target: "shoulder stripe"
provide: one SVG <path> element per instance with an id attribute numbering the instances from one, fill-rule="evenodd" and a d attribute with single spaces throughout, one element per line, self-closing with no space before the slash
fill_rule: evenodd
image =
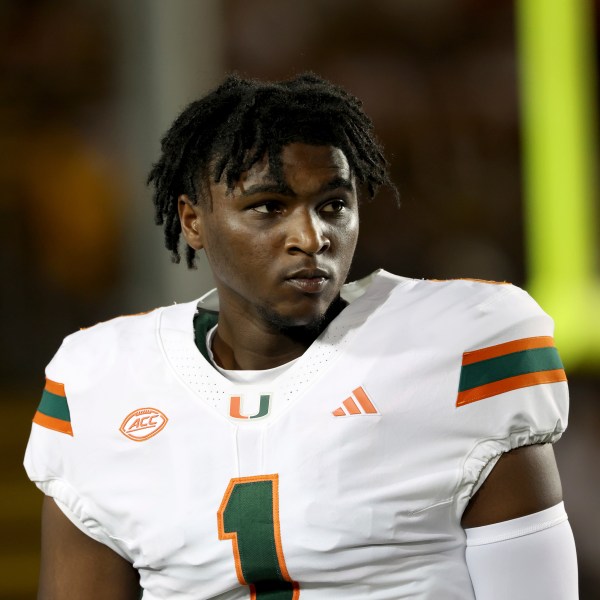
<path id="1" fill-rule="evenodd" d="M 45 390 L 51 393 L 59 396 L 66 397 L 64 386 L 64 384 L 53 381 L 49 379 L 46 379 Z"/>
<path id="2" fill-rule="evenodd" d="M 44 414 L 39 411 L 37 411 L 33 418 L 33 422 L 37 424 L 46 428 L 54 430 L 58 432 L 68 434 L 73 436 L 72 426 L 70 422 L 55 418 Z"/>
<path id="3" fill-rule="evenodd" d="M 34 417 L 33 422 L 51 429 L 72 435 L 70 411 L 68 405 L 63 384 L 47 379 L 40 403 Z"/>
<path id="4" fill-rule="evenodd" d="M 568 380 L 563 369 L 554 370 L 530 373 L 509 378 L 482 386 L 476 387 L 458 394 L 456 406 L 461 406 L 499 394 L 521 388 L 547 383 L 554 383 Z"/>
<path id="5" fill-rule="evenodd" d="M 461 370 L 456 406 L 460 406 L 513 390 L 545 383 L 552 383 L 567 380 L 560 357 L 551 337 L 544 336 L 523 339 L 464 353 Z"/>
<path id="6" fill-rule="evenodd" d="M 463 391 L 497 381 L 509 377 L 535 372 L 550 370 L 562 369 L 563 366 L 556 348 L 539 348 L 528 350 L 520 351 L 470 364 L 462 367 L 459 387 L 459 391 Z"/>
<path id="7" fill-rule="evenodd" d="M 519 351 L 545 347 L 554 347 L 554 339 L 550 336 L 541 336 L 521 339 L 492 346 L 477 350 L 465 352 L 463 355 L 462 365 L 465 366 L 479 361 L 504 355 Z"/>

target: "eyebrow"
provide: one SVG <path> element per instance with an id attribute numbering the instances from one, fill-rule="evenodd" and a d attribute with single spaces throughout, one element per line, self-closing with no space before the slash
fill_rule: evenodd
<path id="1" fill-rule="evenodd" d="M 257 184 L 244 189 L 241 195 L 244 196 L 248 196 L 261 193 L 274 193 L 289 196 L 295 196 L 295 192 L 286 184 L 282 182 L 281 183 L 273 182 L 275 183 Z M 342 189 L 350 191 L 354 191 L 354 186 L 351 180 L 341 177 L 337 177 L 325 183 L 317 192 L 318 194 L 337 189 Z"/>

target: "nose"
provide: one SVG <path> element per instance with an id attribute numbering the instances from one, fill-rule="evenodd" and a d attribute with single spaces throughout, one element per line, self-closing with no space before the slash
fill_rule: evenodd
<path id="1" fill-rule="evenodd" d="M 324 229 L 324 225 L 318 215 L 308 210 L 302 210 L 289 217 L 287 237 L 286 238 L 286 250 L 291 253 L 300 252 L 310 255 L 316 255 L 321 254 L 327 250 L 330 246 L 330 241 Z"/>

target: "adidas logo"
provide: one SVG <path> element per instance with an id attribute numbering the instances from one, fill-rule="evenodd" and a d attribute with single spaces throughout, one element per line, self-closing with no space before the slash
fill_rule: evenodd
<path id="1" fill-rule="evenodd" d="M 373 415 L 380 414 L 376 407 L 373 404 L 362 387 L 359 387 L 353 390 L 352 395 L 343 401 L 342 405 L 332 412 L 333 416 L 337 417 L 357 415 Z"/>

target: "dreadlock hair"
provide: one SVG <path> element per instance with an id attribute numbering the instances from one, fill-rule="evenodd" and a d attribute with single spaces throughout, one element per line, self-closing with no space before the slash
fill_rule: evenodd
<path id="1" fill-rule="evenodd" d="M 305 73 L 287 81 L 271 82 L 244 79 L 234 74 L 227 77 L 221 85 L 202 98 L 190 104 L 179 116 L 161 140 L 161 157 L 152 167 L 147 183 L 154 186 L 155 223 L 164 226 L 165 244 L 175 263 L 180 262 L 179 245 L 181 230 L 178 213 L 178 197 L 185 193 L 195 205 L 206 194 L 209 181 L 225 181 L 230 192 L 242 174 L 267 155 L 271 174 L 277 181 L 282 180 L 281 148 L 289 143 L 296 142 L 337 147 L 345 154 L 355 178 L 367 191 L 372 199 L 380 185 L 388 185 L 398 199 L 398 192 L 390 178 L 382 148 L 374 136 L 372 122 L 363 111 L 361 102 L 341 88 L 311 73 Z M 194 267 L 195 250 L 188 246 L 186 250 L 187 267 Z"/>

